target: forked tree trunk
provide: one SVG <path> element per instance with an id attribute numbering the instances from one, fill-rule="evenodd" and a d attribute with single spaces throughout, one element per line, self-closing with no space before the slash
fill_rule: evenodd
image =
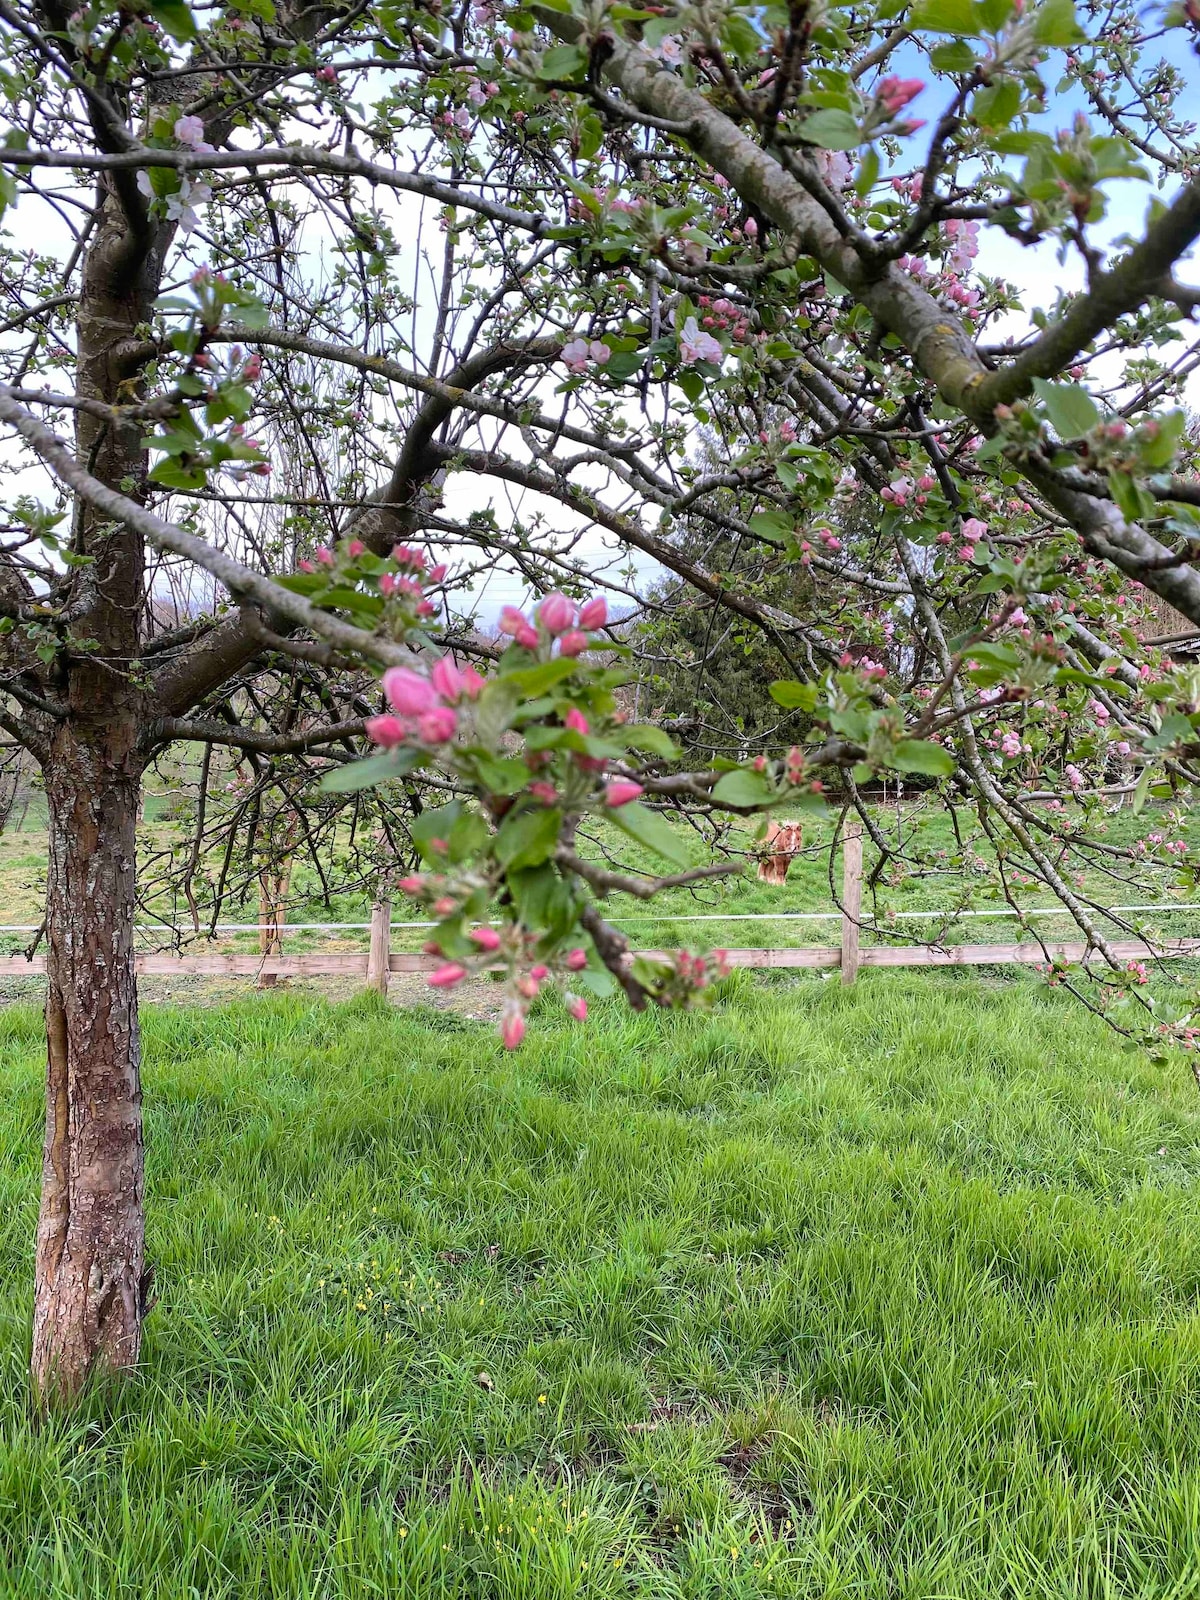
<path id="1" fill-rule="evenodd" d="M 139 772 L 131 718 L 110 720 L 97 743 L 82 743 L 69 724 L 60 731 L 45 772 L 49 812 L 47 1043 L 47 1102 L 42 1196 L 38 1228 L 31 1367 L 35 1388 L 43 1405 L 73 1398 L 91 1376 L 133 1365 L 138 1360 L 145 1281 L 140 1060 L 133 936 Z"/>

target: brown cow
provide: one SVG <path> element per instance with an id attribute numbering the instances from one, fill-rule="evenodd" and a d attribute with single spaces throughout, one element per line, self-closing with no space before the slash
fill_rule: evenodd
<path id="1" fill-rule="evenodd" d="M 802 847 L 802 826 L 799 822 L 771 819 L 768 824 L 767 836 L 763 846 L 757 874 L 760 880 L 776 885 L 783 885 L 786 881 L 791 863 Z"/>

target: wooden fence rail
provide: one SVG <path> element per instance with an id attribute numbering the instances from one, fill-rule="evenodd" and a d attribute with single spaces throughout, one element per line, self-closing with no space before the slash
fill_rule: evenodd
<path id="1" fill-rule="evenodd" d="M 727 950 L 730 966 L 760 969 L 841 969 L 842 983 L 852 984 L 861 967 L 1036 965 L 1049 959 L 1073 965 L 1085 960 L 1089 947 L 1081 942 L 886 945 L 860 946 L 862 843 L 858 825 L 852 821 L 845 834 L 840 946 L 813 947 L 738 947 Z M 391 903 L 382 901 L 373 907 L 367 952 L 285 954 L 221 953 L 173 955 L 156 952 L 136 956 L 138 974 L 189 976 L 242 976 L 263 978 L 338 976 L 363 979 L 368 986 L 386 995 L 391 973 L 431 972 L 443 962 L 437 955 L 391 951 Z M 1152 943 L 1142 939 L 1109 942 L 1109 949 L 1122 961 L 1200 957 L 1200 937 Z M 0 954 L 0 976 L 19 977 L 45 974 L 44 955 Z M 666 952 L 646 951 L 647 956 L 662 956 Z"/>

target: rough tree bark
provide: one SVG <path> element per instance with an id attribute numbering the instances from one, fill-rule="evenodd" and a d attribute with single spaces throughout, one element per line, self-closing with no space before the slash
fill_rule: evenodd
<path id="1" fill-rule="evenodd" d="M 78 501 L 73 526 L 73 549 L 88 560 L 76 570 L 57 662 L 57 686 L 64 708 L 42 758 L 50 821 L 47 908 L 47 1114 L 37 1249 L 31 1368 L 35 1388 L 44 1406 L 72 1398 L 95 1373 L 131 1366 L 139 1357 L 142 1308 L 146 1293 L 140 1057 L 133 938 L 140 775 L 142 695 L 136 671 L 144 576 L 144 544 L 132 530 L 103 520 Z M 136 378 L 123 359 L 156 296 L 165 240 L 138 228 L 111 189 L 84 265 L 77 322 L 77 390 L 113 405 L 136 394 Z M 141 497 L 146 468 L 140 421 L 102 422 L 80 413 L 77 452 L 104 482 Z"/>

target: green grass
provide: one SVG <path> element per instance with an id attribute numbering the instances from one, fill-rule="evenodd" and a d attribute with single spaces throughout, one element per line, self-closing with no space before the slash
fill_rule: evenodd
<path id="1" fill-rule="evenodd" d="M 106 1600 L 388 1597 L 535 1600 L 569 1597 L 1071 1597 L 1191 1597 L 1200 1591 L 1200 1109 L 1189 1073 L 1122 1052 L 1107 1031 L 1031 980 L 993 985 L 967 975 L 870 973 L 848 994 L 834 982 L 734 983 L 711 1016 L 642 1016 L 604 1005 L 583 1029 L 547 1003 L 520 1054 L 504 1056 L 490 1028 L 452 1016 L 266 995 L 223 1009 L 146 1008 L 149 1237 L 159 1292 L 138 1377 L 38 1431 L 30 1424 L 24 1378 L 40 1133 L 40 1019 L 28 1008 L 0 1013 L 0 1595 Z"/>

